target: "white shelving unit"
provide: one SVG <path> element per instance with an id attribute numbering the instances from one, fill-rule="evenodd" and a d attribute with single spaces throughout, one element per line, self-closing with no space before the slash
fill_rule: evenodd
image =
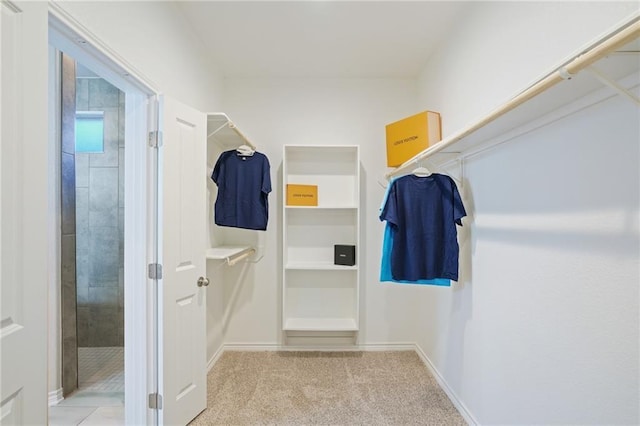
<path id="1" fill-rule="evenodd" d="M 359 328 L 359 252 L 360 222 L 359 201 L 360 163 L 358 146 L 313 146 L 285 145 L 283 157 L 283 313 L 282 323 L 284 331 L 331 332 L 357 332 Z M 318 185 L 318 206 L 286 206 L 286 184 Z M 334 265 L 334 248 L 335 244 L 356 245 L 356 266 Z"/>
<path id="2" fill-rule="evenodd" d="M 206 252 L 206 260 L 214 262 L 223 261 L 230 266 L 255 254 L 258 236 L 256 231 L 245 230 L 233 228 L 219 227 L 214 224 L 213 217 L 213 209 L 217 194 L 217 186 L 210 180 L 210 175 L 219 156 L 224 151 L 235 149 L 242 145 L 247 145 L 256 150 L 255 145 L 242 133 L 226 114 L 218 113 L 207 113 L 207 161 L 208 165 L 207 186 L 209 195 L 207 219 L 208 223 L 210 248 Z"/>

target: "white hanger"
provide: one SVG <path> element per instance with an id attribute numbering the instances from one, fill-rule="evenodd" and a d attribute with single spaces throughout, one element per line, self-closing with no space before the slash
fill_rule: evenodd
<path id="1" fill-rule="evenodd" d="M 244 156 L 250 156 L 254 155 L 255 150 L 254 149 L 247 145 L 240 145 L 236 150 L 239 155 Z"/>
<path id="2" fill-rule="evenodd" d="M 426 177 L 430 175 L 431 171 L 424 166 L 421 162 L 416 161 L 417 165 L 419 166 L 412 170 L 412 174 L 419 177 Z"/>
<path id="3" fill-rule="evenodd" d="M 430 175 L 432 173 L 426 168 L 421 166 L 419 167 L 418 167 L 412 171 L 412 174 L 419 177 L 426 177 Z"/>

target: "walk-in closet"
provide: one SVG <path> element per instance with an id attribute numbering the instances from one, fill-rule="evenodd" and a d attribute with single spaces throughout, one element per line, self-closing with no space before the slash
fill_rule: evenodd
<path id="1" fill-rule="evenodd" d="M 0 180 L 1 373 L 0 424 L 23 425 L 497 425 L 640 425 L 640 6 L 637 1 L 586 2 L 412 1 L 118 1 L 1 1 Z M 90 362 L 117 390 L 86 385 L 86 352 L 101 353 L 117 348 L 117 357 L 96 356 Z M 79 149 L 78 137 L 90 123 L 98 145 Z M 62 57 L 75 67 L 64 92 Z"/>

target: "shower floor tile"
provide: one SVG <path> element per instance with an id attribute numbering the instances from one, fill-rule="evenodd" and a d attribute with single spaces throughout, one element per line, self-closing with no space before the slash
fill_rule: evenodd
<path id="1" fill-rule="evenodd" d="M 90 348 L 78 348 L 78 375 L 79 386 L 78 390 L 68 396 L 56 406 L 49 407 L 49 424 L 55 426 L 100 425 L 119 425 L 124 424 L 124 347 L 106 347 Z"/>
<path id="2" fill-rule="evenodd" d="M 79 389 L 82 391 L 124 392 L 124 347 L 82 347 L 78 349 L 78 373 Z"/>

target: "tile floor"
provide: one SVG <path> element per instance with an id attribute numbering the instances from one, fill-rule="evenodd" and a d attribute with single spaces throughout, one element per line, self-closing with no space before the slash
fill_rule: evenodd
<path id="1" fill-rule="evenodd" d="M 100 348 L 78 348 L 79 378 L 79 389 L 61 402 L 56 406 L 49 407 L 49 426 L 57 426 L 124 425 L 124 347 L 102 347 Z"/>

